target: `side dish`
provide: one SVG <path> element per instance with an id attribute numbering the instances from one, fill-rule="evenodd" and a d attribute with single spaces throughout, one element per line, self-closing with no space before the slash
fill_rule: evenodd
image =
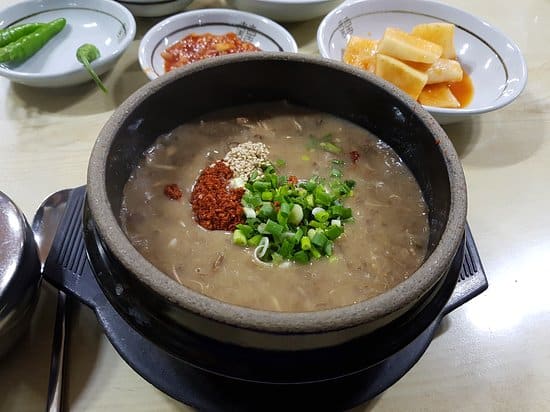
<path id="1" fill-rule="evenodd" d="M 343 60 L 347 63 L 370 71 L 399 87 L 414 99 L 425 105 L 430 106 L 452 108 L 459 108 L 467 106 L 473 97 L 473 86 L 471 80 L 457 59 L 454 43 L 454 25 L 447 23 L 418 24 L 408 33 L 398 28 L 388 27 L 380 40 L 352 36 L 349 41 L 344 52 Z"/>
<path id="2" fill-rule="evenodd" d="M 164 60 L 164 67 L 166 73 L 173 69 L 197 61 L 202 60 L 206 58 L 235 53 L 244 52 L 260 51 L 260 49 L 250 42 L 242 40 L 234 33 L 230 32 L 222 35 L 217 35 L 209 33 L 201 34 L 190 34 L 170 46 L 163 51 L 161 55 Z"/>
<path id="3" fill-rule="evenodd" d="M 60 18 L 47 23 L 31 23 L 0 30 L 0 44 L 3 44 L 0 48 L 0 62 L 12 62 L 19 63 L 29 58 L 41 49 L 44 45 L 61 31 L 66 25 L 66 19 Z"/>
<path id="4" fill-rule="evenodd" d="M 86 70 L 99 88 L 105 93 L 109 92 L 97 74 L 91 66 L 91 62 L 92 62 L 100 57 L 100 51 L 95 45 L 87 43 L 88 44 L 84 44 L 77 49 L 76 55 L 76 59 L 81 63 L 82 63 Z"/>

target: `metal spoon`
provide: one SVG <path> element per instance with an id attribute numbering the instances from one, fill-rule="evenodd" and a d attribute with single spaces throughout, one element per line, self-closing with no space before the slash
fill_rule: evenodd
<path id="1" fill-rule="evenodd" d="M 63 370 L 66 336 L 67 312 L 67 298 L 64 292 L 58 291 L 57 309 L 54 330 L 48 389 L 48 394 L 46 412 L 60 412 L 62 405 L 62 392 Z M 55 193 L 46 198 L 37 210 L 32 223 L 32 229 L 37 244 L 42 270 L 55 236 L 57 228 L 65 210 L 65 208 L 71 189 L 67 189 Z"/>

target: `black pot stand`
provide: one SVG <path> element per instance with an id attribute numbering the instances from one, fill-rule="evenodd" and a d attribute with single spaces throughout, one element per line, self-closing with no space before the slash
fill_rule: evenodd
<path id="1" fill-rule="evenodd" d="M 402 344 L 397 351 L 378 362 L 356 373 L 328 380 L 312 382 L 277 384 L 247 381 L 216 374 L 196 367 L 165 351 L 151 342 L 128 324 L 110 304 L 96 281 L 95 276 L 86 256 L 82 223 L 82 212 L 85 196 L 85 186 L 72 191 L 44 270 L 44 277 L 53 284 L 74 295 L 94 310 L 105 333 L 122 358 L 143 378 L 173 398 L 202 410 L 281 410 L 313 408 L 324 410 L 339 410 L 351 408 L 376 396 L 399 380 L 418 360 L 426 350 L 443 317 L 448 313 L 485 290 L 488 284 L 471 232 L 467 227 L 462 249 L 455 258 L 452 266 L 435 298 L 416 314 L 415 321 L 401 326 L 394 339 L 398 339 L 401 333 L 413 337 Z M 361 350 L 355 355 L 361 357 Z"/>

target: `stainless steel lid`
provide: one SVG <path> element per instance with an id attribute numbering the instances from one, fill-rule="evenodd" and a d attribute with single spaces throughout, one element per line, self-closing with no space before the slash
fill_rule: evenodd
<path id="1" fill-rule="evenodd" d="M 40 280 L 40 266 L 36 246 L 32 232 L 23 214 L 6 194 L 0 191 L 0 333 L 19 318 L 32 302 Z"/>

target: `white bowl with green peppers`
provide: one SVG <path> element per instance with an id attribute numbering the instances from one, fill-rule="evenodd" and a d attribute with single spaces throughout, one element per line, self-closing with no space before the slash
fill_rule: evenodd
<path id="1" fill-rule="evenodd" d="M 111 69 L 134 38 L 136 30 L 135 20 L 127 9 L 114 1 L 106 0 L 42 0 L 21 2 L 0 11 L 0 75 L 14 82 L 37 87 L 52 87 L 69 86 L 92 81 L 92 76 L 83 63 L 84 60 L 90 60 L 90 68 L 99 76 Z M 80 50 L 80 60 L 76 54 L 82 45 L 88 45 Z"/>

